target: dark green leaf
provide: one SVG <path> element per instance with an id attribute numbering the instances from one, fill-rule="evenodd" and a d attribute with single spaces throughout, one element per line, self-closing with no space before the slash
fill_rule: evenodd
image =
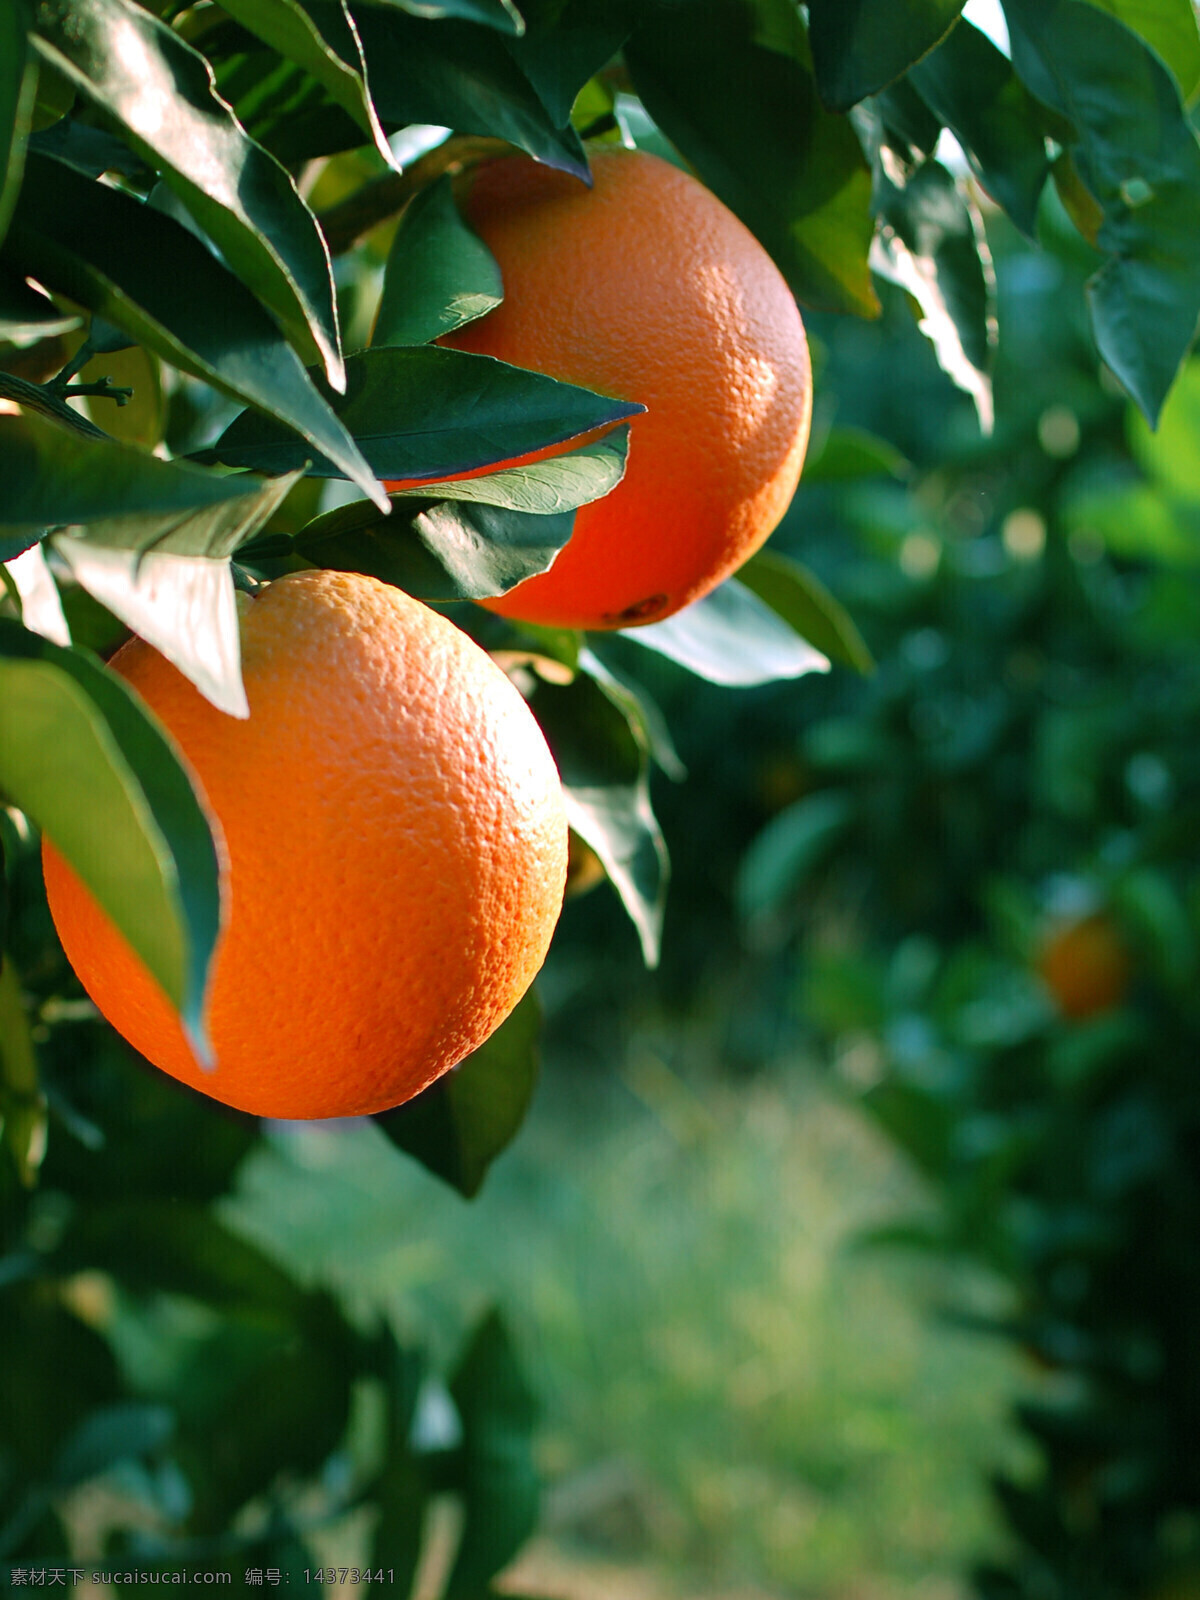
<path id="1" fill-rule="evenodd" d="M 819 104 L 797 16 L 789 0 L 758 0 L 759 10 L 771 17 L 784 38 L 795 32 L 789 54 L 758 42 L 755 16 L 736 0 L 705 0 L 683 26 L 673 13 L 651 14 L 626 45 L 625 56 L 646 108 L 723 202 L 733 210 L 769 250 L 798 298 L 814 307 L 872 315 L 879 311 L 866 264 L 872 234 L 870 174 L 856 135 L 845 117 L 831 116 Z"/>
<path id="2" fill-rule="evenodd" d="M 738 580 L 791 626 L 795 632 L 824 655 L 864 673 L 874 670 L 874 661 L 855 623 L 845 609 L 807 567 L 770 549 L 759 552 L 739 569 Z"/>
<path id="3" fill-rule="evenodd" d="M 604 684 L 582 673 L 567 685 L 539 682 L 530 702 L 555 757 L 563 781 L 569 824 L 597 855 L 636 928 L 647 966 L 657 965 L 669 866 L 666 849 L 650 803 L 647 752 L 633 729 L 621 693 L 610 693 Z"/>
<path id="4" fill-rule="evenodd" d="M 1033 94 L 1074 123 L 1079 141 L 1072 150 L 1081 179 L 1104 211 L 1096 242 L 1109 259 L 1088 285 L 1093 331 L 1101 354 L 1153 425 L 1195 333 L 1200 307 L 1200 259 L 1195 248 L 1200 184 L 1200 149 L 1183 113 L 1177 84 L 1158 58 L 1133 32 L 1086 0 L 1012 0 L 1007 8 L 1015 67 Z"/>
<path id="5" fill-rule="evenodd" d="M 802 639 L 790 623 L 735 579 L 730 579 L 706 596 L 662 622 L 628 630 L 623 636 L 670 658 L 712 682 L 728 686 L 747 686 L 801 676 L 807 672 L 829 670 L 826 657 Z"/>
<path id="6" fill-rule="evenodd" d="M 455 204 L 449 177 L 444 177 L 418 194 L 405 210 L 389 254 L 372 343 L 375 347 L 425 344 L 489 312 L 504 299 L 499 267 L 485 243 L 464 223 Z"/>
<path id="7" fill-rule="evenodd" d="M 189 778 L 163 733 L 123 682 L 78 650 L 59 648 L 0 617 L 0 786 L 51 838 L 175 1004 L 200 1059 L 209 1055 L 202 1014 L 209 964 L 221 922 L 219 861 L 208 822 Z"/>
<path id="8" fill-rule="evenodd" d="M 34 1184 L 46 1147 L 47 1102 L 40 1086 L 35 1049 L 17 970 L 0 945 L 0 1142 L 11 1157 L 21 1183 L 28 1188 Z M 2 854 L 0 850 L 0 937 L 3 933 L 5 881 Z"/>
<path id="9" fill-rule="evenodd" d="M 28 47 L 28 35 L 32 20 L 32 0 L 10 0 L 0 11 L 0 243 L 4 237 L 22 180 L 26 142 L 29 134 L 37 87 L 37 64 Z"/>
<path id="10" fill-rule="evenodd" d="M 804 796 L 777 814 L 755 838 L 739 864 L 735 888 L 735 901 L 739 914 L 749 926 L 776 915 L 782 906 L 794 897 L 846 827 L 853 813 L 853 799 L 841 790 L 827 790 Z"/>
<path id="11" fill-rule="evenodd" d="M 533 85 L 555 126 L 567 124 L 580 89 L 615 55 L 629 35 L 635 18 L 634 0 L 544 0 L 523 0 L 521 9 L 526 25 L 523 36 L 507 41 L 510 54 Z"/>
<path id="12" fill-rule="evenodd" d="M 843 112 L 896 79 L 935 46 L 953 26 L 963 8 L 964 0 L 809 0 L 810 36 L 818 86 L 824 103 L 832 110 Z"/>
<path id="13" fill-rule="evenodd" d="M 22 275 L 6 264 L 0 263 L 0 338 L 20 348 L 35 343 L 39 340 L 68 332 L 80 326 L 82 319 L 79 315 L 61 312 L 48 297 L 30 286 Z"/>
<path id="14" fill-rule="evenodd" d="M 833 428 L 821 439 L 811 444 L 804 464 L 803 483 L 805 487 L 815 483 L 856 479 L 886 474 L 899 478 L 905 477 L 910 469 L 909 464 L 897 449 L 886 440 L 859 428 Z"/>
<path id="15" fill-rule="evenodd" d="M 250 715 L 241 676 L 238 621 L 229 556 L 274 514 L 300 475 L 294 473 L 275 480 L 254 480 L 257 490 L 234 501 L 192 512 L 107 518 L 51 540 L 56 554 L 66 563 L 78 583 L 170 661 L 219 709 L 239 718 Z"/>
<path id="16" fill-rule="evenodd" d="M 980 217 L 948 171 L 932 158 L 892 181 L 881 169 L 877 173 L 877 205 L 883 226 L 872 249 L 872 268 L 904 289 L 921 309 L 921 328 L 947 375 L 974 400 L 982 431 L 991 432 L 993 408 L 990 366 L 995 333 L 994 278 Z"/>
<path id="17" fill-rule="evenodd" d="M 58 1492 L 74 1488 L 104 1473 L 119 1463 L 158 1452 L 171 1437 L 175 1426 L 172 1412 L 164 1406 L 129 1401 L 111 1405 L 93 1412 L 82 1421 L 60 1449 L 51 1471 L 52 1483 Z"/>
<path id="18" fill-rule="evenodd" d="M 944 1178 L 950 1166 L 954 1118 L 949 1108 L 930 1094 L 911 1085 L 889 1080 L 876 1085 L 864 1094 L 861 1102 L 892 1139 L 928 1178 Z"/>
<path id="19" fill-rule="evenodd" d="M 1200 93 L 1200 28 L 1193 0 L 1090 0 L 1137 33 L 1156 51 L 1174 75 L 1185 103 L 1191 105 Z"/>
<path id="20" fill-rule="evenodd" d="M 410 1595 L 419 1564 L 427 1507 L 427 1492 L 423 1475 L 415 1458 L 405 1450 L 391 1456 L 373 1487 L 372 1501 L 378 1512 L 369 1558 L 369 1570 L 390 1574 L 381 1586 L 369 1585 L 365 1593 Z"/>
<path id="21" fill-rule="evenodd" d="M 85 179 L 58 162 L 30 154 L 29 175 L 14 220 L 7 253 L 48 286 L 59 289 L 180 367 L 230 396 L 257 407 L 287 427 L 293 428 L 368 494 L 384 496 L 350 438 L 307 375 L 299 359 L 252 296 L 181 224 L 109 187 Z M 294 466 L 302 466 L 308 452 L 298 440 Z"/>
<path id="22" fill-rule="evenodd" d="M 958 138 L 981 184 L 1029 237 L 1035 233 L 1037 206 L 1049 169 L 1042 116 L 1031 95 L 1014 73 L 1010 62 L 980 30 L 963 20 L 941 44 L 910 71 L 909 80 L 936 115 Z"/>
<path id="23" fill-rule="evenodd" d="M 388 9 L 394 7 L 418 18 L 430 20 L 443 19 L 458 19 L 483 25 L 508 34 L 520 34 L 523 26 L 521 14 L 512 0 L 362 0 L 363 4 Z"/>
<path id="24" fill-rule="evenodd" d="M 478 502 L 451 500 L 396 500 L 392 516 L 384 519 L 365 501 L 319 517 L 296 537 L 295 548 L 316 565 L 374 576 L 424 600 L 461 600 L 485 598 L 506 592 L 524 579 L 546 570 L 572 533 L 574 512 L 538 516 Z"/>
<path id="25" fill-rule="evenodd" d="M 0 479 L 5 485 L 0 532 L 7 534 L 72 524 L 84 524 L 107 517 L 138 514 L 175 515 L 241 498 L 261 488 L 261 479 L 217 473 L 182 461 L 165 461 L 135 447 L 101 436 L 93 438 L 74 433 L 30 410 L 18 416 L 0 415 Z"/>
<path id="26" fill-rule="evenodd" d="M 538 451 L 639 413 L 644 407 L 615 400 L 482 356 L 436 346 L 369 349 L 347 360 L 347 393 L 334 402 L 335 410 L 373 468 L 382 478 L 426 484 L 450 479 Z M 302 466 L 310 453 L 290 432 L 264 417 L 247 412 L 236 418 L 217 443 L 198 458 L 280 472 Z M 342 475 L 318 456 L 312 469 L 319 475 Z"/>
<path id="27" fill-rule="evenodd" d="M 461 1543 L 445 1590 L 445 1600 L 475 1600 L 488 1581 L 509 1562 L 536 1526 L 540 1484 L 533 1456 L 533 1431 L 536 1418 L 536 1404 L 518 1365 L 507 1330 L 497 1312 L 490 1312 L 476 1330 L 449 1386 L 462 1423 L 461 1472 L 458 1484 L 465 1512 Z"/>
<path id="28" fill-rule="evenodd" d="M 420 1160 L 427 1169 L 470 1199 L 477 1194 L 493 1160 L 505 1149 L 520 1128 L 532 1098 L 538 1068 L 537 1047 L 541 1024 L 541 1007 L 531 990 L 495 1033 L 461 1063 L 406 1105 L 373 1118 L 392 1142 Z"/>
<path id="29" fill-rule="evenodd" d="M 111 133 L 72 117 L 34 134 L 29 141 L 30 149 L 41 155 L 52 157 L 92 179 L 108 171 L 129 178 L 142 189 L 148 188 L 154 180 L 154 170 L 126 144 Z M 42 67 L 51 71 L 43 61 Z"/>
<path id="30" fill-rule="evenodd" d="M 424 123 L 455 128 L 456 132 L 503 138 L 548 165 L 575 173 L 587 182 L 588 172 L 584 151 L 572 127 L 554 122 L 528 79 L 490 30 L 461 21 L 424 21 L 393 8 L 372 7 L 357 14 L 374 100 L 386 122 Z"/>
<path id="31" fill-rule="evenodd" d="M 675 781 L 683 781 L 688 773 L 676 749 L 664 716 L 642 684 L 636 682 L 614 659 L 606 634 L 593 634 L 588 647 L 577 652 L 577 668 L 598 681 L 612 700 L 624 711 L 635 734 L 660 768 Z"/>
<path id="32" fill-rule="evenodd" d="M 366 134 L 389 165 L 394 164 L 387 139 L 374 108 L 365 79 L 365 64 L 355 25 L 344 0 L 307 9 L 296 0 L 230 0 L 223 10 L 286 58 L 305 69 Z"/>
<path id="33" fill-rule="evenodd" d="M 330 260 L 321 231 L 283 168 L 248 137 L 214 89 L 210 64 L 175 32 L 131 0 L 37 0 L 38 48 L 125 131 L 134 148 L 156 167 L 222 253 L 228 264 L 278 319 L 295 348 L 307 361 L 320 361 L 332 386 L 340 390 L 344 378 Z"/>

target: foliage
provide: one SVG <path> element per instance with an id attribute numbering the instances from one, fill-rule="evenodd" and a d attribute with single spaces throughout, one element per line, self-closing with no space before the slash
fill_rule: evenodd
<path id="1" fill-rule="evenodd" d="M 961 1055 L 942 1088 L 887 1077 L 892 1131 L 983 1162 L 976 1098 L 1023 1130 L 969 1237 L 1043 1294 L 1057 1282 L 1025 1224 L 1066 1169 L 1048 1138 L 1078 1104 L 1117 1118 L 1139 1036 L 1097 1022 L 1097 1064 L 1055 1065 L 1063 1026 L 1039 1012 L 1021 1039 L 941 1043 L 908 1017 L 948 981 L 960 1007 L 997 973 L 979 953 L 982 872 L 1033 884 L 1073 862 L 1162 936 L 1144 982 L 1185 1040 L 1191 904 L 1172 871 L 1183 833 L 1144 796 L 1185 792 L 1189 758 L 1158 691 L 1188 679 L 1168 622 L 1135 624 L 1062 543 L 1072 517 L 1083 545 L 1105 531 L 1087 506 L 1118 475 L 1129 561 L 1193 550 L 1194 484 L 1150 433 L 1111 449 L 1118 402 L 1095 383 L 1096 350 L 1154 425 L 1190 347 L 1200 305 L 1194 241 L 1200 176 L 1189 112 L 1200 70 L 1190 6 L 1006 2 L 1012 63 L 943 0 L 795 6 L 792 0 L 360 0 L 249 0 L 181 7 L 168 0 L 15 0 L 0 16 L 0 469 L 6 485 L 0 681 L 4 958 L 0 988 L 5 1223 L 0 1548 L 13 1561 L 69 1552 L 68 1494 L 113 1472 L 155 1528 L 115 1527 L 108 1553 L 142 1563 L 243 1555 L 248 1565 L 308 1565 L 309 1514 L 378 1513 L 371 1565 L 412 1577 L 427 1497 L 448 1487 L 467 1510 L 452 1600 L 481 1593 L 533 1524 L 532 1410 L 498 1320 L 479 1328 L 448 1387 L 458 1442 L 422 1444 L 420 1359 L 387 1329 L 364 1329 L 223 1229 L 211 1211 L 258 1132 L 146 1077 L 84 1009 L 54 942 L 41 895 L 33 829 L 45 826 L 156 971 L 202 1046 L 201 995 L 217 929 L 218 863 L 185 768 L 100 662 L 130 626 L 150 638 L 224 711 L 244 715 L 233 590 L 307 562 L 369 572 L 442 603 L 519 677 L 561 763 L 575 833 L 591 847 L 656 961 L 668 879 L 650 772 L 681 767 L 644 680 L 672 681 L 673 662 L 727 685 L 793 679 L 832 659 L 881 670 L 846 704 L 803 735 L 812 781 L 747 859 L 741 901 L 764 938 L 814 873 L 857 883 L 902 974 L 875 982 L 870 961 L 829 979 L 919 1074 Z M 951 129 L 979 186 L 1028 234 L 1039 215 L 1085 299 L 1016 360 L 1029 406 L 1052 380 L 1108 444 L 1063 491 L 1043 474 L 1029 492 L 1054 497 L 1048 558 L 995 575 L 986 601 L 969 561 L 911 589 L 931 549 L 921 495 L 941 517 L 964 481 L 1031 445 L 1020 404 L 988 443 L 927 449 L 916 497 L 856 482 L 863 467 L 903 470 L 895 451 L 840 426 L 817 442 L 809 483 L 853 483 L 848 525 L 876 543 L 875 592 L 815 578 L 797 536 L 678 620 L 602 640 L 502 623 L 470 604 L 545 568 L 568 537 L 575 508 L 609 489 L 624 466 L 624 440 L 578 443 L 637 407 L 431 343 L 502 295 L 495 264 L 458 218 L 446 177 L 511 146 L 587 181 L 586 137 L 642 143 L 694 168 L 770 250 L 807 312 L 917 313 L 939 363 L 990 427 L 1009 335 L 1030 326 L 996 274 L 977 189 L 939 157 Z M 433 1097 L 386 1124 L 393 1141 L 469 1193 L 518 1125 L 534 1079 L 530 1010 Z M 1055 648 L 1067 617 L 1066 648 L 1139 675 L 1102 704 L 1045 706 L 1010 657 Z M 1044 1500 L 1007 1499 L 1030 1548 L 1053 1547 L 1063 1529 L 1047 1517 L 1069 1447 L 1055 1434 Z M 381 1399 L 385 1439 L 361 1443 L 353 1398 L 364 1385 Z M 1143 1178 L 1127 1166 L 1096 1202 L 1101 1234 Z M 1154 568 L 1160 613 L 1191 618 L 1186 580 Z M 1189 1135 L 1181 1100 L 1159 1129 L 1173 1153 Z M 1046 1593 L 1018 1576 L 988 1579 L 994 1593 Z M 136 372 L 126 424 L 111 370 Z M 574 445 L 553 462 L 512 470 L 513 457 Z M 1051 381 L 1040 363 L 1065 334 L 1071 342 Z M 1145 1382 L 1173 1394 L 1168 1359 Z M 1179 1085 L 1163 1065 L 1162 1106 Z"/>

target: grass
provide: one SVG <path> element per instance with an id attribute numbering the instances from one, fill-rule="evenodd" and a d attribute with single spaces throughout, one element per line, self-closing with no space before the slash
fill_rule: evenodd
<path id="1" fill-rule="evenodd" d="M 528 1583 L 546 1571 L 565 1600 L 588 1600 L 588 1566 L 626 1575 L 607 1592 L 617 1596 L 784 1596 L 818 1600 L 947 1600 L 965 1593 L 964 1564 L 992 1538 L 983 1474 L 1010 1447 L 1002 1425 L 1006 1401 L 1022 1379 L 1007 1353 L 929 1316 L 930 1302 L 948 1283 L 909 1262 L 852 1248 L 855 1232 L 921 1202 L 915 1182 L 852 1110 L 805 1070 L 737 1082 L 716 1076 L 686 1083 L 644 1038 L 611 1074 L 580 1073 L 561 1061 L 547 1071 L 529 1122 L 470 1206 L 394 1151 L 370 1125 L 281 1127 L 249 1167 L 230 1217 L 309 1280 L 332 1285 L 363 1310 L 380 1305 L 448 1358 L 469 1319 L 494 1299 L 507 1313 L 545 1410 L 541 1445 L 551 1546 L 536 1547 Z"/>

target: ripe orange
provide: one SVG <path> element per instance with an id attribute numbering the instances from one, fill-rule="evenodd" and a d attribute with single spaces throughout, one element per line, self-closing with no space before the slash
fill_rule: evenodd
<path id="1" fill-rule="evenodd" d="M 164 994 L 50 842 L 43 847 L 50 908 L 70 961 L 101 1012 L 144 1056 L 189 1085 L 242 1110 L 280 1118 L 327 1118 L 378 1112 L 410 1098 L 478 1046 L 514 1008 L 542 963 L 563 901 L 568 828 L 558 773 L 534 716 L 501 670 L 458 628 L 395 588 L 356 574 L 308 570 L 281 578 L 242 608 L 243 670 L 252 715 L 244 722 L 217 712 L 167 661 L 139 639 L 130 641 L 112 660 L 177 740 L 225 834 L 231 911 L 217 951 L 208 1015 L 218 1065 L 212 1074 L 198 1066 Z"/>
<path id="2" fill-rule="evenodd" d="M 1114 1009 L 1125 998 L 1130 976 L 1130 963 L 1127 949 L 1113 920 L 1103 912 L 1058 923 L 1049 930 L 1037 955 L 1036 969 L 1064 1016 L 1079 1021 Z"/>
<path id="3" fill-rule="evenodd" d="M 503 615 L 543 624 L 602 629 L 660 620 L 710 591 L 762 545 L 791 501 L 803 462 L 811 415 L 811 378 L 806 338 L 794 299 L 773 261 L 747 228 L 702 184 L 664 160 L 614 147 L 591 154 L 594 188 L 524 157 L 505 158 L 476 169 L 466 193 L 465 214 L 498 259 L 506 293 L 501 306 L 440 341 L 648 406 L 632 422 L 627 475 L 614 491 L 577 512 L 574 535 L 551 569 L 486 605 Z"/>

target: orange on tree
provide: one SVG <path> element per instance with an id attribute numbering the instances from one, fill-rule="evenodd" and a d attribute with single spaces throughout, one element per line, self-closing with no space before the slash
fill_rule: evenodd
<path id="1" fill-rule="evenodd" d="M 281 1118 L 323 1118 L 374 1113 L 407 1100 L 476 1048 L 512 1011 L 542 964 L 564 897 L 568 833 L 560 781 L 542 732 L 515 687 L 494 662 L 454 625 L 395 588 L 356 574 L 307 570 L 279 579 L 241 607 L 243 669 L 251 717 L 240 721 L 215 710 L 175 668 L 144 642 L 132 639 L 111 662 L 173 735 L 219 826 L 227 852 L 229 913 L 215 956 L 207 1019 L 218 1065 L 211 1073 L 198 1064 L 166 996 L 50 841 L 43 846 L 50 909 L 70 962 L 102 1014 L 148 1059 L 183 1082 L 244 1111 Z"/>
<path id="2" fill-rule="evenodd" d="M 1055 923 L 1044 936 L 1036 957 L 1036 970 L 1064 1017 L 1079 1021 L 1112 1010 L 1124 1000 L 1130 977 L 1130 962 L 1127 948 L 1113 919 L 1102 911 Z"/>
<path id="3" fill-rule="evenodd" d="M 745 226 L 698 180 L 651 154 L 604 147 L 591 154 L 593 187 L 524 157 L 507 157 L 476 168 L 465 191 L 464 213 L 498 260 L 506 296 L 498 308 L 440 340 L 648 407 L 632 423 L 626 477 L 607 497 L 579 509 L 572 538 L 550 568 L 485 605 L 506 616 L 549 625 L 604 629 L 660 620 L 711 590 L 761 546 L 785 512 L 800 476 L 811 416 L 811 376 L 806 338 L 795 300 L 769 255 Z"/>

